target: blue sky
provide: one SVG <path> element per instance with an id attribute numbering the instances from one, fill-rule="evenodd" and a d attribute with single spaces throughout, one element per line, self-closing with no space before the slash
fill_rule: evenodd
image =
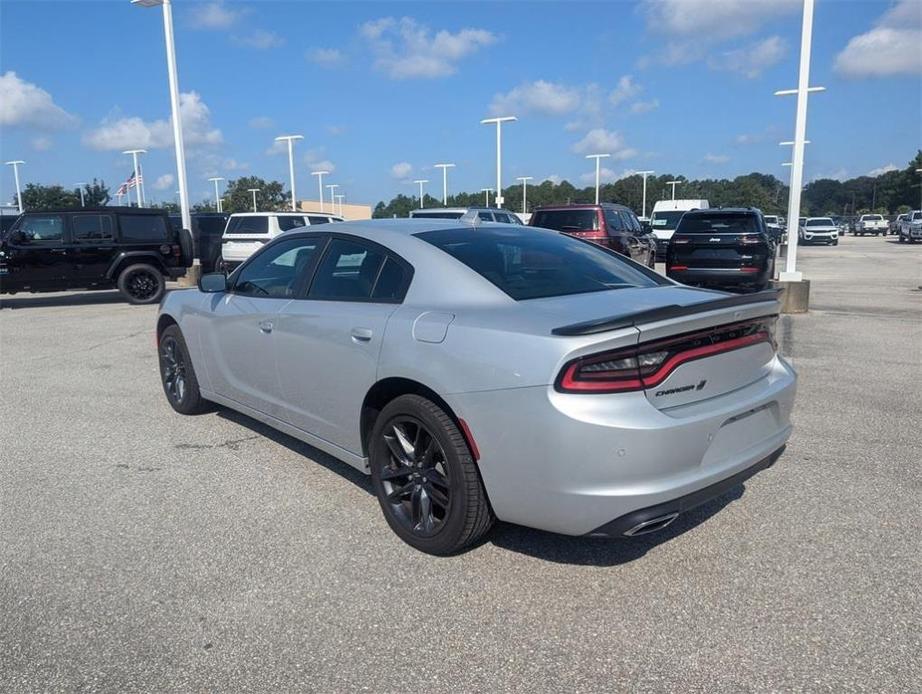
<path id="1" fill-rule="evenodd" d="M 287 157 L 272 150 L 275 135 L 293 132 L 306 136 L 296 147 L 299 197 L 317 197 L 312 168 L 330 168 L 349 201 L 370 203 L 417 190 L 411 179 L 430 178 L 429 192 L 440 194 L 442 176 L 432 163 L 451 161 L 450 190 L 476 190 L 494 183 L 494 131 L 478 121 L 501 111 L 520 118 L 504 131 L 504 184 L 524 175 L 589 184 L 593 167 L 583 154 L 607 151 L 606 179 L 644 168 L 694 177 L 730 177 L 755 170 L 786 177 L 787 150 L 777 143 L 793 136 L 794 98 L 773 97 L 773 90 L 796 86 L 802 4 L 797 0 L 641 0 L 637 2 L 197 2 L 173 0 L 191 195 L 194 201 L 213 196 L 207 177 L 253 175 L 287 181 Z M 22 180 L 68 185 L 98 177 L 114 187 L 131 172 L 130 158 L 119 153 L 133 145 L 149 149 L 144 166 L 148 197 L 172 200 L 175 189 L 161 11 L 134 7 L 127 0 L 54 2 L 2 0 L 0 14 L 0 157 L 26 160 Z M 817 0 L 811 82 L 829 90 L 810 99 L 806 177 L 853 177 L 893 165 L 901 168 L 922 144 L 922 8 L 920 0 L 867 1 Z M 12 198 L 12 174 L 6 166 L 0 179 L 0 201 Z"/>

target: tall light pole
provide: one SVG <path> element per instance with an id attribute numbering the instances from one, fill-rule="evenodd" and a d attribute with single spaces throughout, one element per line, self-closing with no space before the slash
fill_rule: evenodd
<path id="1" fill-rule="evenodd" d="M 324 212 L 324 206 L 323 183 L 322 185 L 323 176 L 331 173 L 328 171 L 323 170 L 319 171 L 314 171 L 310 174 L 318 177 L 318 183 L 320 206 L 320 212 Z M 332 205 L 332 199 L 331 202 Z"/>
<path id="2" fill-rule="evenodd" d="M 676 180 L 672 180 L 674 181 L 670 181 L 666 182 L 667 185 L 671 185 L 672 187 L 671 197 L 672 201 L 675 201 L 675 188 L 677 184 L 681 182 L 682 181 Z"/>
<path id="3" fill-rule="evenodd" d="M 443 205 L 447 206 L 448 191 L 447 180 L 447 172 L 448 168 L 456 167 L 454 163 L 438 163 L 434 165 L 437 168 L 441 168 L 443 172 Z"/>
<path id="4" fill-rule="evenodd" d="M 595 159 L 595 204 L 599 204 L 600 184 L 600 159 L 612 156 L 606 153 L 605 154 L 599 153 L 601 154 L 594 154 L 586 155 L 586 159 Z"/>
<path id="5" fill-rule="evenodd" d="M 497 208 L 501 208 L 504 201 L 502 195 L 501 169 L 502 167 L 502 139 L 501 135 L 502 129 L 502 123 L 515 121 L 518 119 L 513 116 L 506 116 L 504 117 L 489 118 L 481 120 L 481 124 L 495 124 L 496 128 L 496 196 L 495 200 Z"/>
<path id="6" fill-rule="evenodd" d="M 219 182 L 225 180 L 224 177 L 212 177 L 208 179 L 208 180 L 214 183 L 216 207 L 216 212 L 221 212 L 222 208 L 221 201 L 219 193 Z"/>
<path id="7" fill-rule="evenodd" d="M 428 179 L 418 179 L 413 182 L 419 185 L 419 189 L 420 209 L 424 208 L 424 184 L 429 183 Z"/>
<path id="8" fill-rule="evenodd" d="M 922 209 L 922 180 L 920 180 L 920 209 Z M 922 168 L 919 168 L 915 169 L 916 174 L 917 173 L 922 174 Z M 18 188 L 18 184 L 17 182 L 17 186 Z"/>
<path id="9" fill-rule="evenodd" d="M 339 184 L 327 184 L 326 186 L 329 190 L 329 194 L 331 207 L 331 211 L 335 214 L 336 213 L 335 206 L 335 198 L 334 193 L 335 189 L 339 187 Z"/>
<path id="10" fill-rule="evenodd" d="M 523 215 L 527 213 L 527 181 L 534 178 L 530 176 L 525 176 L 523 177 L 517 177 L 517 180 L 523 181 L 522 182 L 523 202 L 522 207 L 522 211 Z"/>
<path id="11" fill-rule="evenodd" d="M 141 188 L 141 175 L 139 165 L 139 154 L 145 154 L 147 150 L 141 149 L 123 151 L 123 154 L 128 154 L 132 156 L 133 160 L 134 174 L 135 178 L 136 198 L 138 207 L 142 207 L 143 203 Z"/>
<path id="12" fill-rule="evenodd" d="M 81 203 L 81 207 L 85 207 L 85 199 L 83 186 L 85 186 L 87 182 L 79 182 L 75 184 L 79 192 Z"/>
<path id="13" fill-rule="evenodd" d="M 775 96 L 796 95 L 797 101 L 790 184 L 788 215 L 789 225 L 800 217 L 801 189 L 802 185 L 808 97 L 809 92 L 825 91 L 825 87 L 809 87 L 810 59 L 811 55 L 814 0 L 804 0 L 798 87 L 794 89 L 776 91 Z M 780 281 L 797 282 L 802 281 L 802 273 L 796 270 L 796 258 L 798 242 L 798 234 L 789 234 L 785 269 L 779 276 Z"/>
<path id="14" fill-rule="evenodd" d="M 339 216 L 343 216 L 343 200 L 346 196 L 343 194 L 338 194 L 335 196 L 339 204 Z"/>
<path id="15" fill-rule="evenodd" d="M 647 176 L 656 173 L 652 170 L 647 170 L 645 171 L 634 172 L 643 176 L 642 210 L 642 217 L 646 220 L 646 209 L 647 187 Z"/>
<path id="16" fill-rule="evenodd" d="M 247 189 L 252 195 L 253 212 L 257 212 L 257 193 L 262 191 L 258 188 L 251 188 Z"/>
<path id="17" fill-rule="evenodd" d="M 180 112 L 180 103 L 171 4 L 171 0 L 132 0 L 133 4 L 146 7 L 162 5 L 170 95 L 173 131 L 182 224 L 184 229 L 191 229 L 191 214 L 188 193 L 182 122 Z"/>
<path id="18" fill-rule="evenodd" d="M 291 196 L 291 205 L 292 211 L 296 211 L 297 207 L 296 197 L 295 176 L 293 153 L 293 141 L 303 139 L 303 135 L 283 135 L 275 138 L 275 141 L 287 141 L 289 165 Z"/>
<path id="19" fill-rule="evenodd" d="M 18 166 L 26 163 L 22 160 L 16 160 L 14 161 L 8 161 L 4 163 L 13 167 L 15 184 L 16 189 L 18 209 L 20 213 L 24 213 L 20 186 L 19 171 Z"/>
<path id="20" fill-rule="evenodd" d="M 482 188 L 481 190 L 484 194 L 484 203 L 485 207 L 489 207 L 489 194 L 493 192 L 493 188 Z"/>

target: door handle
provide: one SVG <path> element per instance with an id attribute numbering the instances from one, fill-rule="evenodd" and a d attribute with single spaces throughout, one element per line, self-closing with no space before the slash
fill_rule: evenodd
<path id="1" fill-rule="evenodd" d="M 359 327 L 351 329 L 351 336 L 353 341 L 360 342 L 366 342 L 370 341 L 373 335 L 373 330 L 366 328 L 357 328 Z"/>
<path id="2" fill-rule="evenodd" d="M 259 322 L 259 328 L 262 333 L 268 334 L 272 332 L 273 328 L 273 322 L 270 320 L 264 320 Z"/>

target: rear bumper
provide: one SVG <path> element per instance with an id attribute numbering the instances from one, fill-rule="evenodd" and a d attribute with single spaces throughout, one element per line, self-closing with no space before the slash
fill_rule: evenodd
<path id="1" fill-rule="evenodd" d="M 184 267 L 168 267 L 166 270 L 169 277 L 174 280 L 183 277 L 187 274 L 187 269 Z"/>
<path id="2" fill-rule="evenodd" d="M 674 271 L 667 267 L 667 276 L 672 279 L 685 284 L 708 284 L 718 286 L 749 284 L 763 284 L 771 279 L 769 269 L 760 269 L 756 272 L 744 271 L 738 268 L 690 268 L 686 270 Z"/>

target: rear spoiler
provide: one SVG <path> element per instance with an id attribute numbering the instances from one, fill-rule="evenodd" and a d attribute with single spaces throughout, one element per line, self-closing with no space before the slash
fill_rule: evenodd
<path id="1" fill-rule="evenodd" d="M 781 289 L 772 289 L 751 294 L 726 297 L 685 306 L 674 304 L 617 316 L 586 321 L 555 328 L 551 331 L 553 335 L 566 336 L 581 336 L 636 326 L 673 318 L 692 315 L 720 309 L 760 303 L 777 301 Z"/>

